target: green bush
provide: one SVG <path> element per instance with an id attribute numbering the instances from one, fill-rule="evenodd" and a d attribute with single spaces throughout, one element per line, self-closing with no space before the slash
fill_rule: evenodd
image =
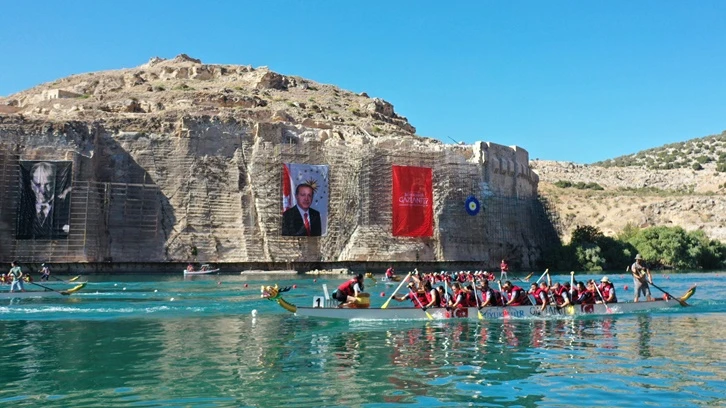
<path id="1" fill-rule="evenodd" d="M 652 267 L 665 266 L 680 269 L 723 269 L 726 265 L 726 245 L 716 240 L 710 240 L 703 231 L 687 232 L 679 227 L 667 227 L 663 226 L 641 229 L 629 223 L 615 238 L 606 236 L 595 226 L 578 226 L 573 233 L 569 244 L 564 246 L 560 245 L 544 253 L 539 263 L 543 266 L 560 270 L 585 270 L 589 271 L 618 270 L 630 264 L 636 253 L 640 253 Z"/>
<path id="2" fill-rule="evenodd" d="M 692 169 L 698 171 L 703 169 L 702 165 L 700 163 L 696 162 L 695 161 L 692 165 Z"/>

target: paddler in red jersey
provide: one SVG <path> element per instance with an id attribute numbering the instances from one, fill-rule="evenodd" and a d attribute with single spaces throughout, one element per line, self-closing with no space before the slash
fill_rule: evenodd
<path id="1" fill-rule="evenodd" d="M 615 289 L 612 283 L 606 275 L 601 280 L 601 284 L 599 288 L 605 303 L 609 304 L 612 303 L 617 303 L 617 298 L 615 293 Z"/>
<path id="2" fill-rule="evenodd" d="M 550 290 L 557 307 L 563 307 L 572 305 L 570 298 L 569 287 L 568 289 L 569 284 L 566 286 L 557 282 L 554 282 Z"/>
<path id="3" fill-rule="evenodd" d="M 394 297 L 394 299 L 400 302 L 402 301 L 409 300 L 413 303 L 414 307 L 419 308 L 426 307 L 426 305 L 430 303 L 428 299 L 427 295 L 425 291 L 418 291 L 414 282 L 409 282 L 407 286 L 409 290 L 409 293 L 399 296 Z M 431 288 L 430 284 L 427 280 L 424 284 L 424 288 Z"/>
<path id="4" fill-rule="evenodd" d="M 539 286 L 535 292 L 535 297 L 538 305 L 541 305 L 540 311 L 543 312 L 548 304 L 550 304 L 549 289 L 547 282 L 541 281 Z"/>
<path id="5" fill-rule="evenodd" d="M 525 305 L 529 304 L 526 293 L 523 289 L 517 286 L 513 285 L 510 281 L 505 281 L 502 287 L 503 291 L 507 294 L 508 301 L 506 302 L 505 306 L 518 306 Z"/>
<path id="6" fill-rule="evenodd" d="M 452 284 L 453 297 L 453 301 L 449 306 L 452 308 L 467 308 L 469 305 L 468 299 L 467 292 L 458 282 Z"/>
<path id="7" fill-rule="evenodd" d="M 578 298 L 576 301 L 577 304 L 591 305 L 596 303 L 596 299 L 594 287 L 590 284 L 586 285 L 581 280 L 577 285 Z"/>
<path id="8" fill-rule="evenodd" d="M 340 285 L 333 294 L 333 298 L 340 302 L 339 307 L 348 307 L 354 305 L 359 294 L 364 291 L 363 274 L 359 273 L 353 278 Z"/>
<path id="9" fill-rule="evenodd" d="M 482 300 L 479 307 L 496 306 L 501 306 L 501 294 L 493 290 L 489 285 L 488 280 L 482 280 L 481 283 L 480 289 L 482 296 Z"/>

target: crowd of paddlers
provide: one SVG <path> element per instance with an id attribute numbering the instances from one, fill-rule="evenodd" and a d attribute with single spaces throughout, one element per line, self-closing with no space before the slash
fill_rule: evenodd
<path id="1" fill-rule="evenodd" d="M 524 282 L 495 280 L 494 274 L 484 271 L 435 272 L 421 273 L 416 270 L 406 276 L 408 292 L 399 296 L 392 297 L 399 301 L 411 301 L 415 307 L 427 309 L 436 307 L 455 308 L 502 306 L 518 306 L 531 305 L 540 306 L 543 310 L 548 306 L 563 307 L 576 304 L 617 303 L 617 298 L 614 286 L 607 277 L 603 277 L 599 284 L 592 280 L 576 282 L 572 271 L 570 282 L 553 282 L 547 270 L 537 281 L 528 285 Z"/>

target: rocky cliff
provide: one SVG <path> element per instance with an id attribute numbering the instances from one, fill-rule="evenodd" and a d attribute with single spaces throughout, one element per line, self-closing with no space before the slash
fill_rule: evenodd
<path id="1" fill-rule="evenodd" d="M 168 60 L 156 58 L 136 68 L 71 76 L 0 99 L 0 256 L 4 259 L 62 262 L 199 261 L 226 262 L 427 261 L 475 261 L 494 267 L 503 256 L 525 269 L 533 266 L 542 251 L 557 239 L 537 195 L 538 176 L 530 170 L 527 150 L 481 142 L 469 146 L 449 145 L 415 135 L 415 128 L 386 101 L 293 76 L 281 75 L 263 67 L 207 64 L 184 55 Z M 20 240 L 14 236 L 19 200 L 18 164 L 30 160 L 73 162 L 70 231 L 66 239 Z M 282 163 L 327 164 L 330 168 L 329 234 L 319 238 L 280 236 Z M 391 236 L 392 164 L 433 168 L 435 233 L 431 238 L 404 238 Z M 476 216 L 468 216 L 463 205 L 468 196 L 478 197 L 484 210 Z"/>
<path id="2" fill-rule="evenodd" d="M 531 162 L 532 169 L 540 176 L 540 192 L 554 207 L 559 217 L 563 241 L 568 241 L 571 233 L 577 225 L 595 225 L 608 235 L 616 235 L 628 224 L 640 227 L 646 227 L 659 225 L 680 226 L 687 230 L 701 229 L 711 238 L 726 242 L 726 173 L 717 170 L 718 163 L 715 159 L 700 165 L 699 171 L 692 168 L 695 158 L 687 159 L 683 158 L 683 162 L 688 164 L 679 168 L 665 169 L 653 169 L 653 161 L 623 167 L 582 164 L 536 160 Z M 632 164 L 634 160 L 626 160 Z"/>

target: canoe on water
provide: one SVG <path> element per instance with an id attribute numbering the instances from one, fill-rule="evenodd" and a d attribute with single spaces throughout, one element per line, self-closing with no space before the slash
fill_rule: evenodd
<path id="1" fill-rule="evenodd" d="M 67 297 L 79 291 L 85 287 L 86 283 L 85 282 L 78 284 L 74 287 L 67 290 L 53 290 L 49 287 L 46 289 L 30 283 L 25 283 L 26 290 L 23 292 L 10 292 L 8 291 L 0 292 L 0 299 L 31 298 L 58 298 Z"/>
<path id="2" fill-rule="evenodd" d="M 183 271 L 184 275 L 203 275 L 217 272 L 221 269 L 217 268 L 212 269 L 209 265 L 205 264 L 204 266 L 203 264 L 200 270 L 191 270 L 193 271 L 185 270 Z"/>
<path id="3" fill-rule="evenodd" d="M 543 318 L 564 316 L 619 314 L 648 311 L 685 306 L 685 301 L 695 294 L 696 286 L 691 287 L 682 297 L 676 299 L 617 303 L 613 304 L 577 305 L 560 308 L 553 306 L 547 306 L 543 312 L 539 306 L 484 307 L 479 310 L 475 307 L 456 309 L 449 311 L 443 308 L 431 308 L 426 311 L 418 308 L 408 307 L 373 308 L 339 308 L 321 296 L 314 297 L 312 307 L 299 307 L 288 302 L 279 294 L 289 288 L 280 289 L 276 286 L 262 286 L 262 297 L 272 301 L 276 301 L 280 306 L 298 316 L 304 316 L 314 318 L 353 320 L 405 320 L 436 319 L 449 319 L 490 320 L 510 318 Z"/>

